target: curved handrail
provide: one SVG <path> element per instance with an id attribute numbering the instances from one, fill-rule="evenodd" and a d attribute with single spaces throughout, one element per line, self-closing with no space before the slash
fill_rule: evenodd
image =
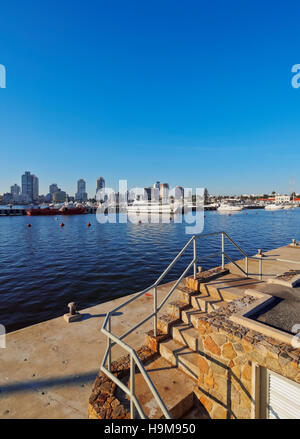
<path id="1" fill-rule="evenodd" d="M 137 365 L 155 399 L 166 418 L 171 419 L 171 416 L 168 411 L 157 390 L 153 384 L 148 374 L 136 352 L 132 347 L 124 343 L 123 339 L 154 316 L 154 335 L 156 335 L 157 314 L 170 297 L 189 270 L 194 266 L 194 278 L 196 278 L 197 261 L 210 258 L 217 255 L 222 255 L 222 268 L 224 268 L 224 261 L 226 257 L 239 268 L 242 272 L 248 276 L 248 259 L 256 259 L 260 261 L 260 266 L 262 263 L 262 258 L 248 256 L 225 231 L 219 231 L 210 233 L 198 235 L 193 235 L 183 248 L 179 252 L 169 265 L 154 283 L 112 310 L 108 312 L 104 321 L 101 331 L 107 336 L 108 344 L 101 366 L 101 370 L 109 376 L 126 394 L 130 396 L 131 410 L 131 416 L 134 417 L 134 405 L 143 419 L 145 415 L 140 404 L 135 395 L 133 382 L 134 380 L 134 365 Z M 149 291 L 154 289 L 154 311 L 119 337 L 111 333 L 111 317 L 119 310 L 136 300 Z M 185 251 L 193 242 L 194 254 L 193 259 L 188 265 L 159 305 L 157 307 L 157 287 L 180 258 Z M 111 371 L 111 349 L 116 343 L 129 352 L 132 365 L 130 369 L 131 379 L 131 387 L 129 390 Z M 201 257 L 197 259 L 196 244 L 197 239 L 218 235 L 222 235 L 222 251 L 214 254 Z M 225 236 L 239 251 L 246 259 L 246 271 L 241 268 L 234 260 L 225 253 L 224 240 Z M 108 368 L 105 367 L 108 360 Z"/>

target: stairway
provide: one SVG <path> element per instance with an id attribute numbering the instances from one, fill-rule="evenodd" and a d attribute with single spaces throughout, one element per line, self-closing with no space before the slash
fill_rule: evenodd
<path id="1" fill-rule="evenodd" d="M 200 292 L 184 287 L 177 287 L 177 299 L 169 304 L 165 314 L 158 318 L 158 328 L 161 334 L 169 334 L 168 338 L 159 342 L 159 351 L 160 357 L 146 366 L 150 376 L 168 409 L 174 418 L 188 418 L 189 414 L 193 418 L 198 417 L 207 418 L 208 414 L 200 403 L 197 397 L 198 361 L 201 349 L 198 331 L 198 319 L 205 314 L 226 306 L 232 300 L 242 296 L 245 289 L 253 288 L 258 281 L 233 274 L 228 274 L 217 279 L 200 285 Z M 163 415 L 159 409 L 154 410 L 157 404 L 148 390 L 141 386 L 142 377 L 140 377 L 136 389 L 137 396 L 146 411 L 147 416 L 154 419 Z"/>

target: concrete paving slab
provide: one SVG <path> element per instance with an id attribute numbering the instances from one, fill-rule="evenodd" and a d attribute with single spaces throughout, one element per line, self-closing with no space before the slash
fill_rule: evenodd
<path id="1" fill-rule="evenodd" d="M 145 366 L 146 369 L 152 382 L 159 391 L 160 395 L 171 415 L 175 418 L 179 418 L 189 411 L 193 405 L 194 397 L 193 390 L 195 386 L 195 382 L 186 375 L 173 366 L 164 359 L 160 357 Z M 153 419 L 158 419 L 164 416 L 155 399 L 148 387 L 143 377 L 140 373 L 136 373 L 136 378 L 135 385 L 137 397 L 141 404 L 146 415 Z"/>
<path id="2" fill-rule="evenodd" d="M 0 418 L 87 418 L 88 400 L 95 377 L 98 372 L 106 347 L 106 338 L 100 330 L 106 313 L 128 300 L 132 296 L 127 296 L 80 311 L 83 316 L 83 320 L 67 324 L 63 316 L 12 332 L 6 335 L 6 349 L 0 349 Z M 153 310 L 153 296 L 144 295 L 126 309 L 120 311 L 119 315 L 112 319 L 112 330 L 119 335 L 129 329 L 136 323 L 148 315 Z M 144 344 L 145 332 L 152 329 L 153 323 L 152 319 L 127 337 L 125 341 L 134 347 L 138 347 Z M 161 301 L 174 283 L 170 282 L 158 288 L 158 300 Z M 127 353 L 121 348 L 116 345 L 113 349 L 113 360 Z M 174 300 L 174 294 L 169 300 Z"/>

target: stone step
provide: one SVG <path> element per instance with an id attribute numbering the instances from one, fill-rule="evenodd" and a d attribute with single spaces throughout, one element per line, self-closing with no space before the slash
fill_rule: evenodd
<path id="1" fill-rule="evenodd" d="M 255 286 L 260 282 L 256 280 L 258 279 L 253 279 L 245 277 L 230 273 L 218 279 L 213 280 L 207 283 L 200 284 L 200 290 L 201 295 L 204 294 L 208 297 L 209 296 L 213 299 L 228 301 L 234 300 L 244 295 L 244 291 Z"/>
<path id="2" fill-rule="evenodd" d="M 178 300 L 185 303 L 189 305 L 191 305 L 191 299 L 193 295 L 198 294 L 200 294 L 190 288 L 184 287 L 179 287 L 176 289 Z"/>
<path id="3" fill-rule="evenodd" d="M 151 380 L 158 392 L 168 410 L 173 418 L 177 419 L 183 416 L 190 411 L 194 403 L 194 395 L 195 381 L 182 372 L 163 358 L 159 357 L 144 366 Z M 135 376 L 135 392 L 146 416 L 151 419 L 159 419 L 164 417 L 163 413 L 157 403 L 153 395 L 140 372 L 137 372 Z"/>
<path id="4" fill-rule="evenodd" d="M 199 309 L 202 311 L 206 312 L 210 312 L 216 310 L 221 307 L 227 305 L 228 302 L 216 299 L 212 299 L 211 296 L 210 296 L 197 295 L 192 297 L 191 304 L 193 308 Z"/>
<path id="5" fill-rule="evenodd" d="M 198 378 L 198 362 L 199 354 L 186 347 L 172 339 L 164 341 L 159 345 L 160 353 L 162 357 L 173 365 L 184 371 L 188 375 L 195 380 L 199 379 Z"/>
<path id="6" fill-rule="evenodd" d="M 170 302 L 167 307 L 167 314 L 171 316 L 174 319 L 181 319 L 181 314 L 182 310 L 186 309 L 189 305 L 182 301 L 178 300 L 176 301 Z"/>
<path id="7" fill-rule="evenodd" d="M 199 347 L 198 345 L 199 337 L 198 331 L 191 325 L 185 323 L 183 324 L 178 324 L 172 327 L 171 333 L 173 340 L 187 347 L 194 351 L 197 351 Z"/>
<path id="8" fill-rule="evenodd" d="M 192 325 L 197 329 L 198 327 L 198 319 L 206 313 L 200 310 L 199 308 L 190 307 L 182 311 L 182 321 L 187 324 Z"/>
<path id="9" fill-rule="evenodd" d="M 159 316 L 157 320 L 157 326 L 158 332 L 159 330 L 161 334 L 170 334 L 172 325 L 173 325 L 179 322 L 181 319 L 173 316 L 169 314 L 164 314 L 160 316 Z"/>

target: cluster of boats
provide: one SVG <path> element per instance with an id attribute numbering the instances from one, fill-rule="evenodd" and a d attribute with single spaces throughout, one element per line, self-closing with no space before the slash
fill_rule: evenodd
<path id="1" fill-rule="evenodd" d="M 217 210 L 222 212 L 222 211 L 226 212 L 231 211 L 240 211 L 242 210 L 246 207 L 240 204 L 226 203 L 221 203 Z M 264 209 L 267 210 L 272 211 L 284 209 L 293 209 L 294 207 L 298 207 L 298 205 L 294 204 L 290 204 L 286 203 L 288 204 L 269 204 L 265 205 Z"/>
<path id="2" fill-rule="evenodd" d="M 229 200 L 219 203 L 211 204 L 206 206 L 200 201 L 193 203 L 191 201 L 179 200 L 175 200 L 172 202 L 162 202 L 140 199 L 125 205 L 123 209 L 120 204 L 120 211 L 126 211 L 127 213 L 154 214 L 160 213 L 161 214 L 170 214 L 181 213 L 185 211 L 193 209 L 200 210 L 204 209 L 215 210 L 221 212 L 238 212 L 248 207 L 235 200 Z M 57 204 L 43 205 L 25 210 L 28 216 L 50 215 L 69 215 L 82 214 L 86 213 L 86 207 L 79 203 L 65 203 L 61 204 Z M 273 211 L 283 209 L 292 209 L 299 206 L 294 203 L 288 204 L 275 204 L 265 204 L 265 210 Z"/>
<path id="3" fill-rule="evenodd" d="M 45 216 L 54 215 L 72 215 L 83 214 L 86 212 L 86 208 L 84 206 L 76 204 L 70 203 L 66 203 L 62 204 L 56 204 L 44 205 L 33 208 L 26 210 L 26 214 L 29 216 L 36 216 L 47 215 Z"/>

